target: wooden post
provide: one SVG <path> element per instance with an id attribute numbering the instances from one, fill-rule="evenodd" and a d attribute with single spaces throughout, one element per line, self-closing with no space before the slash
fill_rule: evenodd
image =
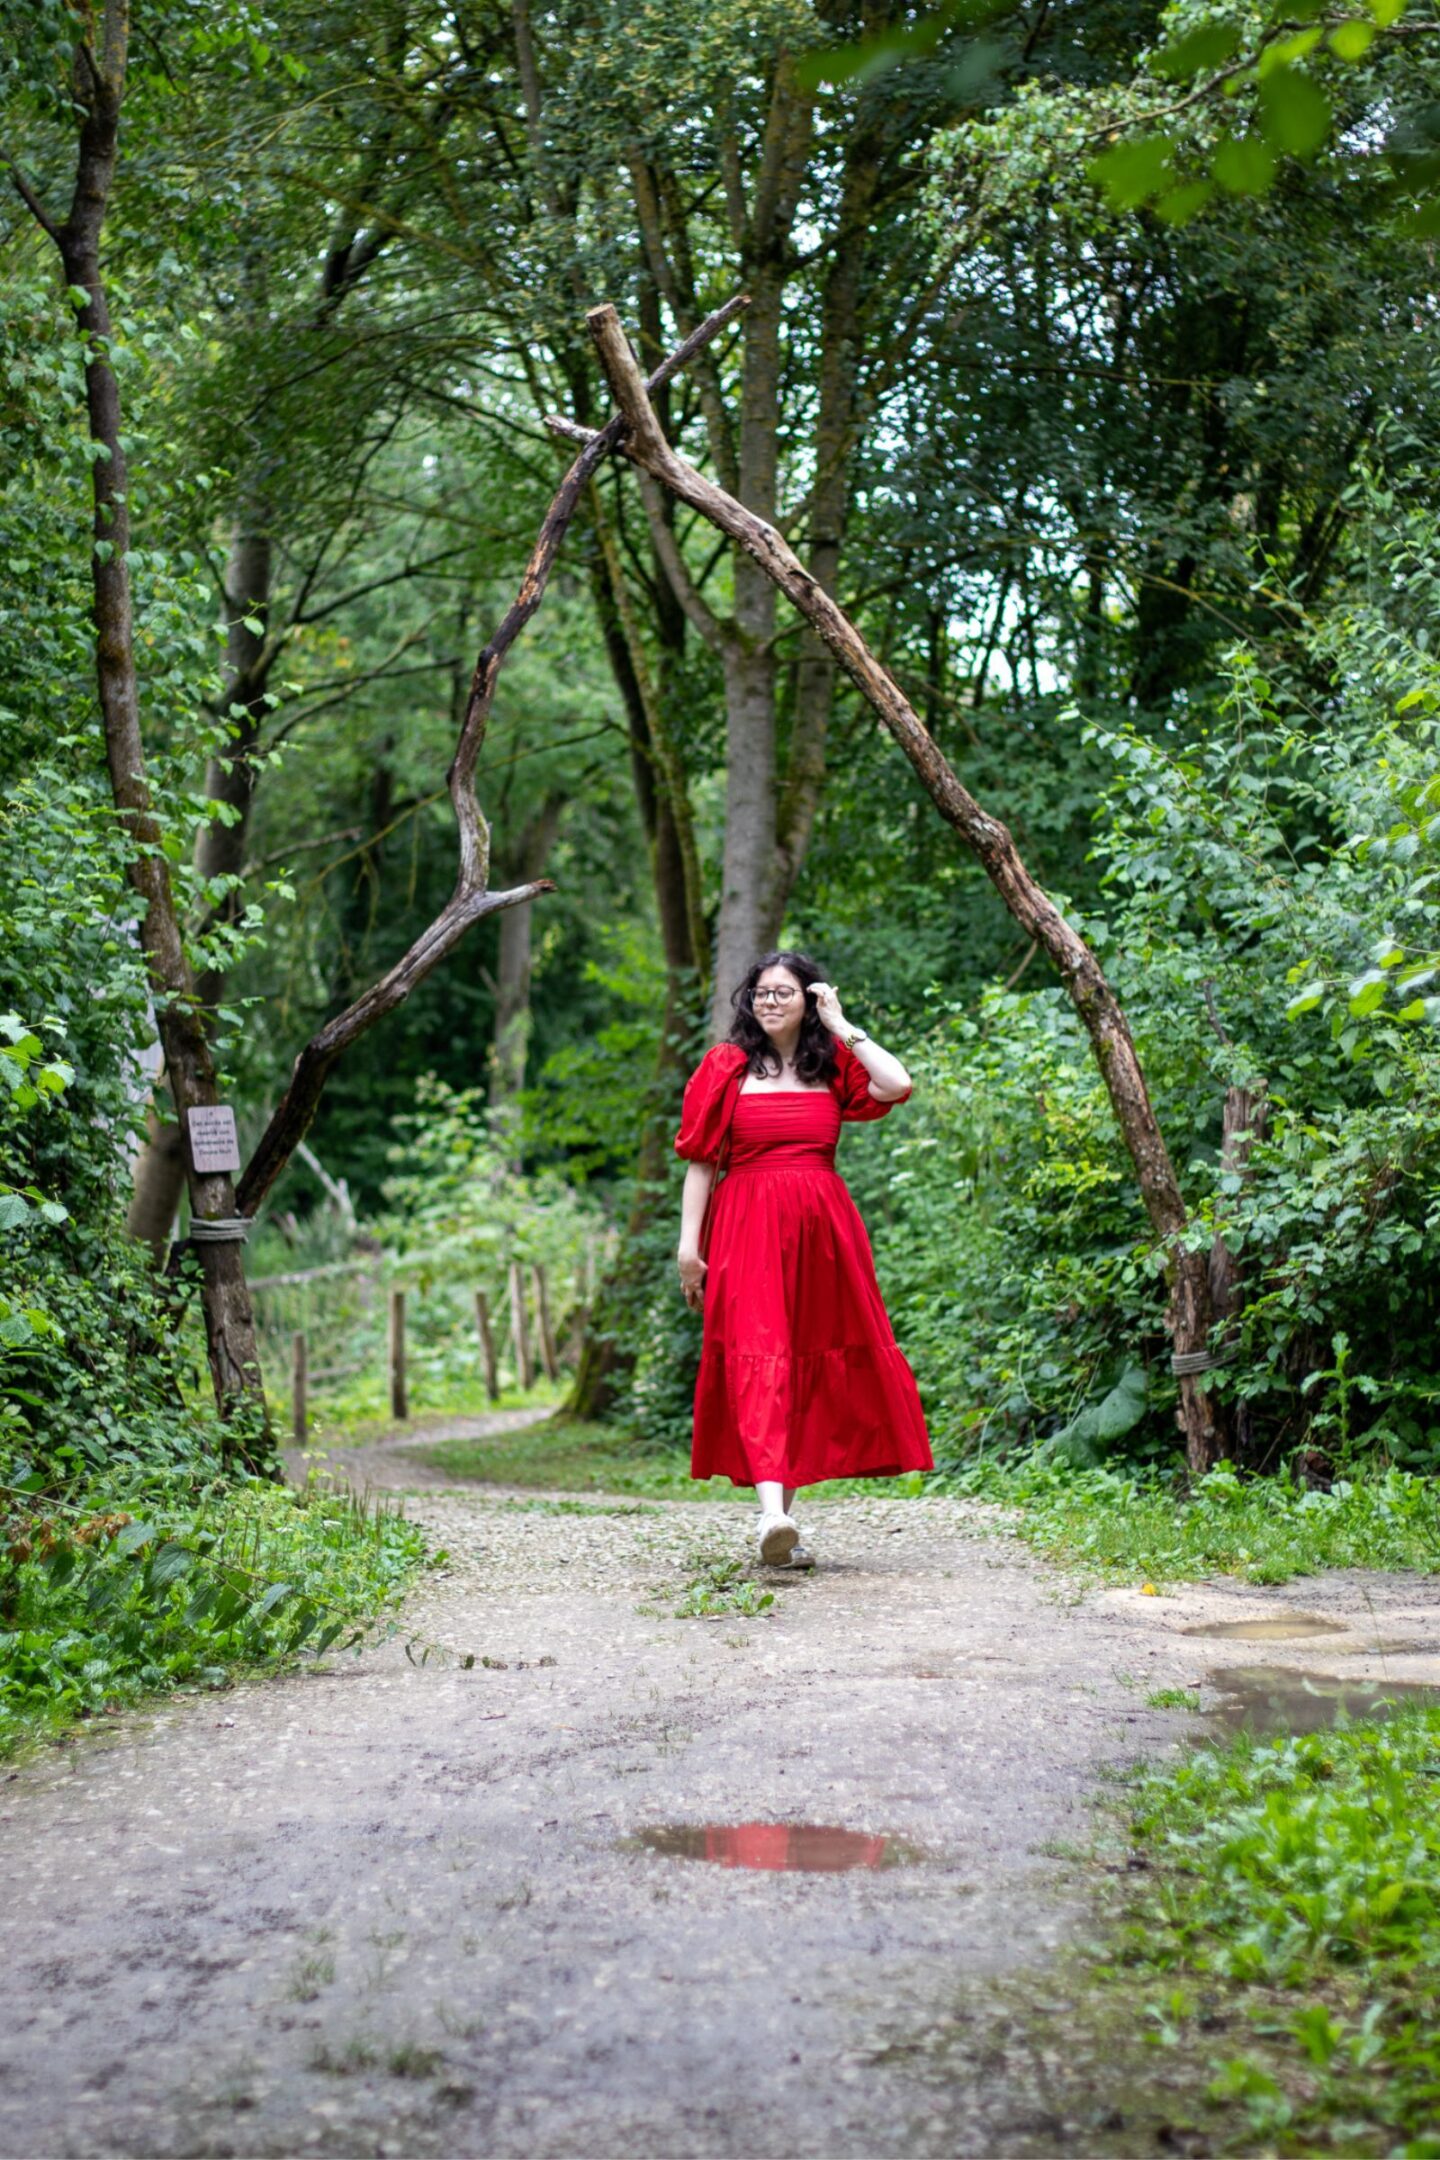
<path id="1" fill-rule="evenodd" d="M 542 1263 L 533 1263 L 533 1270 L 541 1358 L 547 1378 L 553 1382 L 558 1378 L 559 1367 L 549 1305 L 545 1269 Z"/>
<path id="2" fill-rule="evenodd" d="M 405 1355 L 405 1291 L 392 1288 L 389 1301 L 389 1339 L 388 1344 L 390 1407 L 391 1415 L 399 1421 L 408 1418 Z"/>
<path id="3" fill-rule="evenodd" d="M 475 1293 L 476 1322 L 480 1341 L 487 1393 L 491 1401 L 498 1400 L 500 1391 L 498 1378 L 496 1352 L 486 1292 L 477 1289 Z"/>
<path id="4" fill-rule="evenodd" d="M 524 1279 L 521 1264 L 518 1260 L 511 1263 L 509 1273 L 511 1328 L 517 1378 L 522 1389 L 528 1391 L 534 1382 L 525 1306 Z"/>
<path id="5" fill-rule="evenodd" d="M 306 1337 L 303 1331 L 295 1331 L 292 1340 L 292 1426 L 294 1443 L 297 1448 L 304 1447 L 307 1436 L 307 1384 L 308 1370 Z"/>

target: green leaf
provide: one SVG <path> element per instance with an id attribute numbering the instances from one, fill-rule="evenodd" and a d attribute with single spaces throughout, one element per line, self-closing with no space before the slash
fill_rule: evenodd
<path id="1" fill-rule="evenodd" d="M 1257 76 L 1261 81 L 1274 68 L 1305 57 L 1317 47 L 1324 34 L 1323 29 L 1317 27 L 1300 32 L 1265 47 L 1257 64 Z"/>
<path id="2" fill-rule="evenodd" d="M 150 1563 L 148 1573 L 149 1584 L 152 1591 L 165 1588 L 182 1579 L 192 1568 L 195 1556 L 190 1548 L 175 1542 L 168 1542 L 159 1548 Z"/>
<path id="3" fill-rule="evenodd" d="M 1369 0 L 1370 12 L 1379 26 L 1384 29 L 1394 24 L 1404 12 L 1406 0 Z"/>
<path id="4" fill-rule="evenodd" d="M 1182 226 L 1189 223 L 1213 198 L 1215 191 L 1214 183 L 1203 179 L 1185 183 L 1161 196 L 1152 205 L 1153 214 L 1162 221 L 1173 226 Z"/>
<path id="5" fill-rule="evenodd" d="M 1387 988 L 1387 978 L 1381 970 L 1372 970 L 1356 979 L 1350 986 L 1349 1013 L 1356 1018 L 1366 1017 L 1383 1002 Z"/>
<path id="6" fill-rule="evenodd" d="M 252 1622 L 262 1619 L 292 1593 L 293 1585 L 284 1581 L 270 1584 L 265 1591 L 253 1604 L 247 1617 Z"/>
<path id="7" fill-rule="evenodd" d="M 1161 48 L 1150 57 L 1152 71 L 1174 81 L 1186 80 L 1198 73 L 1213 69 L 1231 56 L 1239 42 L 1239 29 L 1237 24 L 1217 21 L 1201 25 Z"/>
<path id="8" fill-rule="evenodd" d="M 1173 178 L 1173 147 L 1166 135 L 1154 134 L 1133 140 L 1121 142 L 1089 161 L 1086 170 L 1088 179 L 1103 192 L 1110 207 L 1118 212 L 1135 209 L 1166 188 Z"/>
<path id="9" fill-rule="evenodd" d="M 1334 118 L 1329 98 L 1309 76 L 1286 65 L 1271 70 L 1260 86 L 1259 99 L 1262 129 L 1268 141 L 1281 151 L 1302 160 L 1312 158 L 1328 136 Z"/>
<path id="10" fill-rule="evenodd" d="M 1145 1370 L 1140 1364 L 1129 1365 L 1114 1386 L 1099 1403 L 1086 1406 L 1067 1425 L 1044 1442 L 1036 1454 L 1063 1459 L 1076 1468 L 1095 1467 L 1104 1448 L 1133 1429 L 1145 1414 L 1147 1399 Z"/>
<path id="11" fill-rule="evenodd" d="M 1323 1002 L 1325 991 L 1321 988 L 1306 991 L 1291 999 L 1285 1009 L 1285 1019 L 1291 1020 L 1318 1007 Z"/>
<path id="12" fill-rule="evenodd" d="M 122 1527 L 115 1539 L 111 1549 L 118 1556 L 124 1557 L 134 1553 L 153 1539 L 156 1533 L 153 1527 L 143 1522 L 136 1521 Z"/>
<path id="13" fill-rule="evenodd" d="M 1329 33 L 1329 44 L 1339 59 L 1349 62 L 1357 61 L 1368 51 L 1377 33 L 1374 25 L 1357 19 L 1338 25 Z"/>
<path id="14" fill-rule="evenodd" d="M 1275 154 L 1268 144 L 1254 136 L 1226 136 L 1216 150 L 1213 162 L 1214 178 L 1228 192 L 1235 195 L 1257 195 L 1266 193 L 1273 183 L 1277 162 Z"/>
<path id="15" fill-rule="evenodd" d="M 1440 236 L 1440 198 L 1433 198 L 1412 209 L 1400 222 L 1400 231 L 1409 237 L 1428 239 Z"/>

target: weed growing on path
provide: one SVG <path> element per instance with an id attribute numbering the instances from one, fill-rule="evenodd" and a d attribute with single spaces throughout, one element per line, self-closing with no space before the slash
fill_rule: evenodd
<path id="1" fill-rule="evenodd" d="M 1188 1491 L 1176 1480 L 1106 1469 L 1076 1470 L 1053 1464 L 1023 1463 L 1007 1467 L 986 1460 L 935 1481 L 942 1489 L 1000 1502 L 1017 1511 L 1007 1527 L 1052 1558 L 1107 1579 L 1161 1583 L 1225 1573 L 1250 1582 L 1275 1583 L 1333 1566 L 1440 1571 L 1440 1481 L 1395 1470 L 1364 1480 L 1338 1480 L 1328 1492 L 1307 1488 L 1285 1476 L 1245 1478 L 1224 1463 Z"/>
<path id="2" fill-rule="evenodd" d="M 733 1615 L 752 1619 L 768 1611 L 775 1604 L 775 1592 L 761 1589 L 750 1574 L 747 1563 L 722 1550 L 693 1552 L 687 1564 L 692 1575 L 673 1613 L 680 1618 L 712 1618 Z"/>
<path id="3" fill-rule="evenodd" d="M 1386 1724 L 1204 1750 L 1175 1768 L 1143 1774 L 1133 1794 L 1132 1836 L 1145 1868 L 1130 1876 L 1112 1976 L 1165 1974 L 1170 1985 L 1149 2011 L 1158 2041 L 1207 2054 L 1211 2099 L 1241 2110 L 1253 2134 L 1278 2151 L 1402 2151 L 1413 2160 L 1440 2156 L 1440 1709 L 1396 1713 Z M 1205 2034 L 1226 2033 L 1218 2048 Z"/>

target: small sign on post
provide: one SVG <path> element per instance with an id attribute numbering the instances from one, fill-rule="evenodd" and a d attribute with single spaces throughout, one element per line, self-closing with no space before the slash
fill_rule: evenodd
<path id="1" fill-rule="evenodd" d="M 200 1175 L 219 1174 L 238 1171 L 241 1165 L 234 1111 L 229 1105 L 192 1106 L 185 1115 L 193 1168 Z"/>

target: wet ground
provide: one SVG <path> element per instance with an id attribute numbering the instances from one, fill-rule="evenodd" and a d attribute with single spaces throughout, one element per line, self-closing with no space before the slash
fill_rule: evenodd
<path id="1" fill-rule="evenodd" d="M 4 1787 L 0 1848 L 9 2013 L 0 2034 L 0 2153 L 23 2156 L 376 2154 L 723 2160 L 1155 2152 L 1166 2096 L 1114 2090 L 1103 2047 L 1076 2087 L 1073 2002 L 1057 1998 L 1057 1960 L 1087 1917 L 1087 1875 L 1069 1853 L 1092 1839 L 1096 1789 L 1114 1768 L 1186 1743 L 1200 1722 L 1147 1696 L 1186 1687 L 1222 1708 L 1224 1673 L 1305 1671 L 1355 1687 L 1440 1680 L 1440 1638 L 1426 1586 L 1401 1578 L 1326 1577 L 1277 1591 L 1199 1584 L 1173 1597 L 1077 1592 L 959 1502 L 848 1501 L 813 1509 L 816 1572 L 776 1581 L 775 1607 L 756 1618 L 676 1619 L 673 1609 L 707 1553 L 742 1544 L 749 1509 L 671 1504 L 562 1514 L 534 1495 L 423 1490 L 409 1505 L 452 1557 L 413 1600 L 414 1624 L 478 1658 L 473 1670 L 410 1665 L 400 1646 L 128 1718 L 24 1766 Z M 1334 1632 L 1227 1643 L 1195 1627 L 1315 1618 Z"/>

